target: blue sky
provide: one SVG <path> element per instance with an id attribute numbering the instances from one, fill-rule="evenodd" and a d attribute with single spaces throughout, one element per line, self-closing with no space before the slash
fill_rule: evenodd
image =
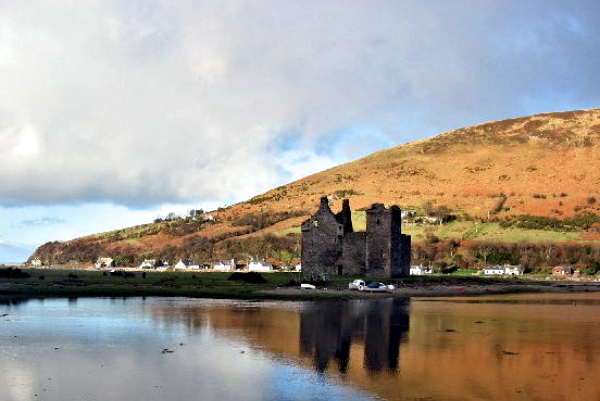
<path id="1" fill-rule="evenodd" d="M 240 201 L 287 182 L 380 149 L 476 123 L 550 111 L 598 107 L 600 94 L 600 5 L 593 1 L 516 0 L 318 1 L 181 0 L 107 1 L 32 0 L 26 2 L 0 1 L 0 262 L 24 260 L 39 244 L 150 221 L 158 215 L 198 208 L 210 209 Z"/>

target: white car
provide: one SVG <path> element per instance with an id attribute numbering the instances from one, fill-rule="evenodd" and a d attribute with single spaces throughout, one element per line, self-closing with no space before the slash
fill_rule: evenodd
<path id="1" fill-rule="evenodd" d="M 373 282 L 363 287 L 362 287 L 361 291 L 376 292 L 386 292 L 394 290 L 396 288 L 392 285 L 387 285 L 380 282 Z"/>
<path id="2" fill-rule="evenodd" d="M 316 289 L 316 286 L 312 285 L 313 284 L 302 283 L 300 287 L 302 289 L 314 289 L 312 290 Z"/>
<path id="3" fill-rule="evenodd" d="M 351 290 L 362 290 L 362 288 L 366 286 L 365 280 L 357 279 L 350 283 L 349 282 L 348 289 Z"/>

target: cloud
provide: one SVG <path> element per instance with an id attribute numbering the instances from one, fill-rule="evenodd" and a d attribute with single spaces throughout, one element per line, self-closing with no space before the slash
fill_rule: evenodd
<path id="1" fill-rule="evenodd" d="M 298 175 L 294 171 L 313 172 L 359 155 L 363 150 L 431 135 L 442 129 L 551 109 L 597 106 L 600 95 L 600 59 L 596 55 L 600 40 L 600 6 L 592 1 L 440 1 L 285 1 L 277 2 L 230 0 L 222 2 L 181 0 L 115 1 L 98 2 L 57 0 L 50 3 L 40 1 L 0 2 L 0 205 L 9 206 L 110 202 L 136 207 L 193 201 L 228 202 L 248 197 Z M 373 145 L 361 148 L 355 128 L 378 133 Z M 292 131 L 296 137 L 293 152 L 278 140 Z"/>
<path id="2" fill-rule="evenodd" d="M 66 220 L 58 218 L 48 217 L 44 217 L 40 218 L 23 220 L 19 223 L 19 226 L 30 227 L 47 226 L 51 226 L 66 223 Z"/>
<path id="3" fill-rule="evenodd" d="M 0 264 L 21 263 L 27 260 L 28 257 L 32 254 L 36 247 L 31 245 L 30 246 L 19 244 L 15 244 L 7 242 L 0 240 Z"/>

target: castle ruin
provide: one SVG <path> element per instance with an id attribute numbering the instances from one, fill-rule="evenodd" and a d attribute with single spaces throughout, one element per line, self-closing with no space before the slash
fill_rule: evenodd
<path id="1" fill-rule="evenodd" d="M 395 205 L 388 209 L 382 204 L 373 204 L 366 212 L 366 232 L 354 232 L 351 217 L 349 201 L 345 198 L 341 211 L 335 215 L 330 209 L 327 197 L 322 197 L 319 209 L 313 216 L 302 224 L 302 271 L 309 274 L 335 274 L 364 275 L 374 277 L 391 278 L 410 274 L 411 237 L 401 233 L 401 209 Z"/>

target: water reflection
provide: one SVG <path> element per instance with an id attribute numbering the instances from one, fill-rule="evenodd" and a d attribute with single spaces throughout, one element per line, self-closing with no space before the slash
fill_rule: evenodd
<path id="1" fill-rule="evenodd" d="M 531 295 L 425 300 L 378 300 L 294 303 L 286 302 L 247 302 L 162 298 L 50 300 L 0 305 L 0 401 L 30 400 L 45 391 L 38 399 L 62 401 L 69 399 L 135 400 L 223 400 L 241 398 L 251 400 L 338 400 L 356 399 L 477 401 L 482 400 L 600 400 L 600 389 L 594 376 L 600 369 L 600 295 L 596 294 Z M 161 353 L 166 347 L 174 353 Z"/>
<path id="2" fill-rule="evenodd" d="M 339 373 L 346 373 L 349 365 L 351 344 L 356 341 L 364 342 L 364 367 L 371 373 L 375 374 L 385 369 L 391 372 L 397 372 L 400 344 L 409 329 L 408 299 L 381 299 L 383 300 L 345 302 L 322 304 L 312 304 L 300 310 L 300 350 L 303 355 L 312 357 L 316 370 L 320 372 L 326 371 L 331 360 L 336 360 Z"/>

